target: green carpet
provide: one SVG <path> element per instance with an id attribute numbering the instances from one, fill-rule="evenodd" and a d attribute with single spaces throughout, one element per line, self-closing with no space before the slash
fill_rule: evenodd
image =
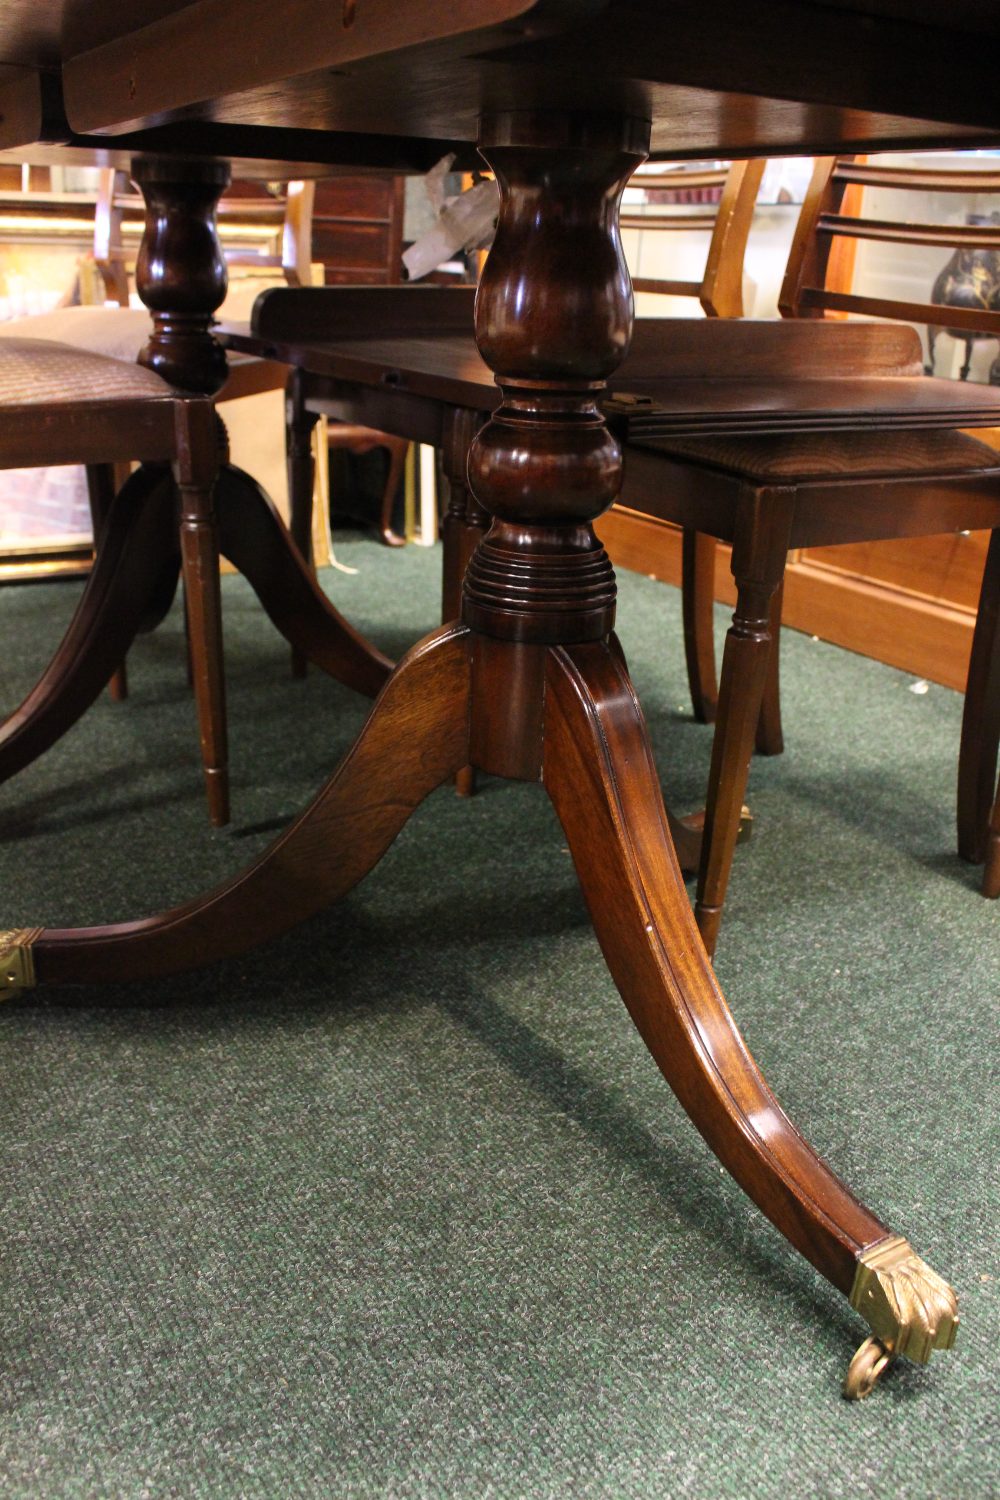
<path id="1" fill-rule="evenodd" d="M 538 788 L 492 782 L 469 804 L 443 789 L 422 807 L 377 871 L 345 902 L 268 948 L 201 973 L 142 986 L 44 993 L 0 1012 L 0 1183 L 4 1212 L 0 1282 L 0 1491 L 7 1497 L 567 1497 L 980 1497 L 997 1494 L 996 1052 L 1000 914 L 954 854 L 953 790 L 961 701 L 943 688 L 914 696 L 905 676 L 786 631 L 783 647 L 787 754 L 752 767 L 755 836 L 738 854 L 717 968 L 750 1045 L 792 1117 L 859 1194 L 959 1289 L 963 1322 L 957 1347 L 924 1369 L 903 1363 L 867 1404 L 845 1404 L 838 1387 L 864 1325 L 742 1196 L 687 1122 L 629 1022 L 599 957 L 555 816 Z M 131 654 L 129 703 L 100 702 L 54 750 L 0 791 L 0 925 L 84 922 L 141 915 L 194 893 L 244 864 L 318 787 L 363 720 L 364 704 L 317 673 L 292 682 L 284 649 L 240 580 L 225 581 L 234 824 L 214 833 L 205 819 L 178 613 Z M 672 804 L 684 811 L 701 800 L 712 732 L 690 722 L 674 591 L 626 574 L 618 620 Z M 349 615 L 393 654 L 436 623 L 439 553 L 341 543 L 358 576 L 327 572 L 323 582 Z M 57 642 L 78 592 L 73 584 L 0 590 L 0 706 L 14 707 Z"/>

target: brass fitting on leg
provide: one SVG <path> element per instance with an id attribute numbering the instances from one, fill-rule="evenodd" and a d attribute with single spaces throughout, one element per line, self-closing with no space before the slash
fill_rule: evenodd
<path id="1" fill-rule="evenodd" d="M 20 929 L 0 931 L 0 1001 L 11 999 L 25 990 L 35 987 L 36 981 L 32 945 L 43 929 L 38 927 L 30 929 Z"/>
<path id="2" fill-rule="evenodd" d="M 874 1336 L 865 1341 L 852 1360 L 843 1389 L 848 1399 L 861 1399 L 868 1395 L 893 1359 L 902 1355 L 920 1363 L 927 1363 L 933 1350 L 953 1347 L 959 1323 L 956 1293 L 913 1250 L 905 1238 L 894 1236 L 875 1245 L 861 1256 L 849 1302 L 868 1321 Z"/>

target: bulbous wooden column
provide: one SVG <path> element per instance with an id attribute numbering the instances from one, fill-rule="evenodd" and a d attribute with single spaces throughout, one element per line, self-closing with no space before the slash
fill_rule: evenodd
<path id="1" fill-rule="evenodd" d="M 213 315 L 225 299 L 228 282 L 227 269 L 217 231 L 216 216 L 219 199 L 232 178 L 227 161 L 143 156 L 132 160 L 132 176 L 143 195 L 146 211 L 144 232 L 136 267 L 136 285 L 140 298 L 153 316 L 154 332 L 138 359 L 177 388 L 211 396 L 223 387 L 227 376 L 226 354 L 210 332 Z"/>
<path id="2" fill-rule="evenodd" d="M 649 123 L 635 118 L 556 116 L 526 112 L 498 115 L 482 121 L 479 149 L 497 176 L 501 199 L 498 228 L 476 301 L 476 340 L 502 391 L 502 405 L 476 437 L 469 455 L 469 480 L 476 498 L 494 520 L 473 557 L 465 580 L 463 617 L 473 630 L 498 639 L 534 644 L 565 644 L 605 638 L 613 628 L 616 590 L 613 568 L 590 523 L 612 504 L 621 484 L 621 452 L 605 424 L 598 404 L 608 378 L 629 350 L 634 303 L 616 220 L 622 189 L 647 152 Z"/>

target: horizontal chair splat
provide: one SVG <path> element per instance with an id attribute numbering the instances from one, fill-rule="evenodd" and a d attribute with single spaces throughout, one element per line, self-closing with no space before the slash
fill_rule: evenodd
<path id="1" fill-rule="evenodd" d="M 937 225 L 921 223 L 877 220 L 832 214 L 821 214 L 817 224 L 817 233 L 874 241 L 949 248 L 963 247 L 968 248 L 1000 249 L 1000 227 L 985 225 Z"/>

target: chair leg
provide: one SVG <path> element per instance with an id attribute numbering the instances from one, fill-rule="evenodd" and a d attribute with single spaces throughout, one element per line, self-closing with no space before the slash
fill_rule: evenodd
<path id="1" fill-rule="evenodd" d="M 998 745 L 1000 741 L 1000 532 L 999 528 L 992 533 L 985 566 L 968 673 L 959 757 L 957 818 L 959 855 L 972 863 L 980 863 L 985 859 L 996 786 Z"/>
<path id="2" fill-rule="evenodd" d="M 178 420 L 186 426 L 186 441 L 177 444 L 180 456 L 174 468 L 181 501 L 181 547 L 187 613 L 204 776 L 211 823 L 218 828 L 229 821 L 228 754 L 221 605 L 219 531 L 214 507 L 213 490 L 218 467 L 214 415 L 210 404 L 192 403 Z"/>
<path id="3" fill-rule="evenodd" d="M 715 537 L 685 527 L 682 534 L 682 606 L 684 641 L 688 678 L 694 716 L 698 722 L 711 723 L 716 719 L 718 695 L 715 659 L 714 632 L 714 578 L 716 547 Z"/>
<path id="4" fill-rule="evenodd" d="M 741 504 L 731 563 L 738 590 L 737 605 L 725 643 L 717 716 L 706 804 L 702 851 L 695 908 L 698 925 L 710 957 L 714 954 L 746 791 L 750 763 L 768 675 L 771 646 L 772 597 L 781 582 L 788 548 L 794 491 L 747 491 Z"/>
<path id="5" fill-rule="evenodd" d="M 474 498 L 467 484 L 468 450 L 475 432 L 480 424 L 478 416 L 473 413 L 456 409 L 445 432 L 442 448 L 442 460 L 448 487 L 448 502 L 441 520 L 442 560 L 442 624 L 449 624 L 461 617 L 463 583 L 470 559 L 489 524 L 489 516 Z M 467 764 L 455 776 L 456 794 L 467 797 L 475 794 L 476 770 Z"/>
<path id="6" fill-rule="evenodd" d="M 184 636 L 186 682 L 189 689 L 193 689 L 195 678 L 192 645 L 190 613 L 186 587 L 182 585 L 181 591 L 182 599 L 182 612 Z"/>
<path id="7" fill-rule="evenodd" d="M 784 745 L 781 712 L 780 685 L 780 657 L 781 625 L 783 602 L 783 580 L 772 595 L 769 626 L 771 638 L 767 672 L 762 703 L 755 736 L 755 750 L 762 755 L 776 755 L 783 753 Z"/>
<path id="8" fill-rule="evenodd" d="M 130 472 L 128 466 L 102 464 L 86 466 L 86 478 L 95 550 L 100 544 L 100 539 L 106 518 L 118 489 Z M 126 663 L 124 658 L 112 674 L 108 684 L 109 695 L 114 702 L 126 701 L 128 695 Z M 120 480 L 118 470 L 124 466 L 124 473 Z"/>
<path id="9" fill-rule="evenodd" d="M 312 443 L 313 431 L 319 419 L 318 413 L 310 412 L 305 406 L 305 377 L 302 371 L 293 368 L 286 385 L 286 459 L 289 500 L 289 530 L 305 562 L 312 565 L 312 531 L 315 466 Z M 306 675 L 307 663 L 305 655 L 293 646 L 291 654 L 292 676 L 301 679 Z"/>
<path id="10" fill-rule="evenodd" d="M 390 458 L 389 468 L 381 505 L 379 533 L 382 541 L 385 545 L 396 547 L 406 545 L 406 538 L 398 534 L 392 527 L 392 515 L 395 502 L 403 477 L 407 451 L 410 444 L 406 439 L 393 439 L 387 446 Z"/>
<path id="11" fill-rule="evenodd" d="M 1000 783 L 998 783 L 997 793 L 990 822 L 990 827 L 987 842 L 982 890 L 983 895 L 989 899 L 1000 899 Z"/>

